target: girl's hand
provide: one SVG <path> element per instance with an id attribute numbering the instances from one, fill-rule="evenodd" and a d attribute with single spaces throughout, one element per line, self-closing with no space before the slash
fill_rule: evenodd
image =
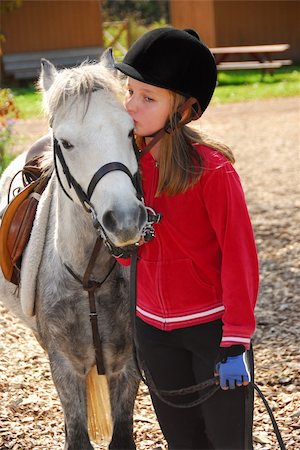
<path id="1" fill-rule="evenodd" d="M 215 371 L 215 376 L 219 376 L 220 384 L 222 389 L 226 390 L 235 388 L 243 385 L 244 386 L 248 385 L 251 380 L 250 372 L 246 358 L 245 351 L 243 354 L 235 356 L 230 356 L 223 362 L 217 363 Z"/>

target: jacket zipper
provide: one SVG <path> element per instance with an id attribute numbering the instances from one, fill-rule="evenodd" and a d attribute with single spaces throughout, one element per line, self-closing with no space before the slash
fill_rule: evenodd
<path id="1" fill-rule="evenodd" d="M 153 168 L 153 172 L 151 188 L 151 195 L 149 199 L 152 206 L 155 211 L 155 195 L 157 187 L 158 180 L 159 174 L 159 165 L 157 161 L 155 161 L 155 165 Z M 159 271 L 156 277 L 156 287 L 157 285 L 156 293 L 158 302 L 160 306 L 160 309 L 164 317 L 166 317 L 166 312 L 162 294 L 161 287 L 160 271 Z M 162 255 L 163 251 L 161 243 L 159 237 L 155 237 L 156 240 L 157 238 L 157 242 L 159 250 L 159 261 L 162 261 Z M 161 323 L 161 324 L 164 330 L 165 328 L 165 323 Z"/>
<path id="2" fill-rule="evenodd" d="M 154 207 L 155 196 L 157 184 L 158 178 L 158 167 L 159 167 L 157 162 L 155 161 L 153 166 L 152 175 L 151 186 L 149 194 L 149 204 L 153 209 Z"/>

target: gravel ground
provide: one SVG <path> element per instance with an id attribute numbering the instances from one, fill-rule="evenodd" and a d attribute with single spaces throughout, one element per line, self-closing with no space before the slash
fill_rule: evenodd
<path id="1" fill-rule="evenodd" d="M 237 161 L 236 165 L 243 183 L 255 232 L 260 261 L 261 283 L 257 310 L 257 329 L 254 340 L 256 371 L 256 381 L 268 399 L 277 420 L 288 450 L 300 449 L 300 314 L 300 273 L 299 213 L 300 133 L 299 128 L 300 98 L 283 98 L 264 101 L 211 106 L 199 123 L 201 127 L 233 148 Z M 57 450 L 63 448 L 63 415 L 50 375 L 47 358 L 29 331 L 0 305 L 0 450 L 9 449 L 17 450 L 46 449 Z M 154 415 L 147 390 L 141 387 L 136 404 L 135 417 L 135 434 L 138 450 L 152 450 L 165 449 L 165 445 Z M 278 448 L 267 413 L 260 400 L 256 398 L 254 431 L 255 449 L 269 450 Z M 17 152 L 47 131 L 46 121 L 19 121 L 16 127 L 17 139 Z"/>

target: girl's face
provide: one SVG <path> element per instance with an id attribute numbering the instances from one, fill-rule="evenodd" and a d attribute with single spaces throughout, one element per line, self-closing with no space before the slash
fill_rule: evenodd
<path id="1" fill-rule="evenodd" d="M 142 137 L 151 136 L 160 129 L 164 127 L 170 115 L 172 101 L 172 97 L 169 91 L 165 89 L 144 83 L 129 77 L 127 81 L 127 87 L 125 96 L 124 105 L 127 111 L 134 120 L 134 130 L 136 134 Z"/>

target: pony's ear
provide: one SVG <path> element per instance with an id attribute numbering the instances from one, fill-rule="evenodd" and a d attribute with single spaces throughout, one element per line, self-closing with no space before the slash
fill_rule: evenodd
<path id="1" fill-rule="evenodd" d="M 107 48 L 102 54 L 100 59 L 100 63 L 104 65 L 107 69 L 114 70 L 115 72 L 115 63 L 113 55 L 112 48 Z"/>
<path id="2" fill-rule="evenodd" d="M 52 85 L 57 74 L 57 71 L 54 65 L 46 59 L 42 58 L 41 61 L 41 72 L 39 82 L 40 87 L 45 91 L 47 91 L 51 86 Z"/>

